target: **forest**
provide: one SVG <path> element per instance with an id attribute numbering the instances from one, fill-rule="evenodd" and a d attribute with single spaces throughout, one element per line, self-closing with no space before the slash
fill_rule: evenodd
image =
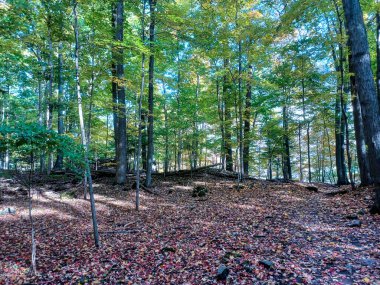
<path id="1" fill-rule="evenodd" d="M 0 284 L 149 284 L 380 284 L 380 0 L 4 0 L 0 1 Z"/>

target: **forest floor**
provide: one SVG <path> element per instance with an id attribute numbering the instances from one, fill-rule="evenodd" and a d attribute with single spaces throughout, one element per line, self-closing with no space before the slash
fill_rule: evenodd
<path id="1" fill-rule="evenodd" d="M 0 284 L 219 284 L 380 284 L 380 216 L 371 216 L 368 212 L 373 193 L 370 189 L 361 189 L 341 195 L 330 196 L 325 193 L 338 189 L 318 184 L 319 192 L 312 192 L 299 185 L 261 181 L 248 181 L 237 191 L 236 181 L 204 175 L 196 178 L 177 177 L 155 178 L 154 194 L 141 191 L 141 208 L 139 212 L 134 211 L 134 191 L 112 185 L 112 178 L 95 179 L 94 185 L 101 244 L 99 250 L 94 247 L 89 201 L 81 198 L 82 187 L 69 185 L 69 194 L 79 193 L 77 199 L 67 194 L 64 184 L 58 183 L 41 184 L 34 188 L 33 213 L 37 244 L 37 277 L 29 277 L 31 249 L 30 226 L 28 215 L 28 198 L 17 183 L 10 179 L 0 179 L 0 186 L 4 190 L 4 201 L 0 203 L 0 210 L 9 207 L 15 210 L 15 214 L 0 214 Z M 205 197 L 192 197 L 193 185 L 204 185 L 209 190 Z M 217 271 L 222 269 L 223 264 L 230 270 L 226 280 L 217 280 Z"/>

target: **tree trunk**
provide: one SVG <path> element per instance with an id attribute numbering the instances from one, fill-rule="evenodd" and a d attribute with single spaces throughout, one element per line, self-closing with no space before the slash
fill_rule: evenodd
<path id="1" fill-rule="evenodd" d="M 64 135 L 64 117 L 63 98 L 63 70 L 62 72 L 63 65 L 62 46 L 62 42 L 59 43 L 58 56 L 58 134 L 62 135 L 63 133 Z M 59 151 L 58 149 L 57 156 L 54 168 L 60 171 L 63 167 L 63 153 L 60 149 Z"/>
<path id="2" fill-rule="evenodd" d="M 369 163 L 371 176 L 375 183 L 376 187 L 376 197 L 371 212 L 376 213 L 380 213 L 380 123 L 380 115 L 379 102 L 371 68 L 369 49 L 366 30 L 360 5 L 359 0 L 343 0 L 343 4 L 345 15 L 348 36 L 349 38 L 348 43 L 352 57 L 352 68 L 355 75 L 355 84 L 358 95 L 362 113 L 366 146 L 368 150 Z"/>
<path id="3" fill-rule="evenodd" d="M 284 145 L 283 164 L 283 176 L 284 180 L 291 180 L 292 178 L 291 166 L 290 153 L 290 145 L 288 119 L 288 100 L 287 95 L 284 96 L 286 96 L 285 100 L 285 104 L 283 107 L 283 129 L 284 133 L 283 140 Z"/>
<path id="4" fill-rule="evenodd" d="M 243 164 L 244 172 L 248 174 L 249 170 L 250 152 L 249 153 L 250 137 L 250 127 L 251 112 L 252 88 L 251 84 L 252 72 L 252 66 L 251 63 L 248 67 L 248 74 L 247 89 L 245 101 L 245 106 L 244 127 L 244 145 L 243 154 L 244 160 Z"/>
<path id="5" fill-rule="evenodd" d="M 116 82 L 117 106 L 117 127 L 116 132 L 117 142 L 116 149 L 117 153 L 116 168 L 116 184 L 125 184 L 126 180 L 127 163 L 126 126 L 125 94 L 124 77 L 123 54 L 123 48 L 118 47 L 116 51 L 114 51 L 116 61 L 115 65 L 116 71 L 116 76 L 117 82 Z M 118 0 L 114 5 L 115 35 L 114 40 L 121 43 L 123 42 L 123 30 L 124 20 L 124 0 Z"/>
<path id="6" fill-rule="evenodd" d="M 166 174 L 169 170 L 169 135 L 168 116 L 167 108 L 166 91 L 165 84 L 163 81 L 163 86 L 164 104 L 164 115 L 165 133 L 165 150 L 164 169 L 164 173 L 166 176 Z"/>
<path id="7" fill-rule="evenodd" d="M 46 116 L 47 129 L 50 130 L 52 129 L 53 117 L 53 84 L 54 76 L 53 55 L 54 54 L 52 42 L 51 26 L 51 16 L 49 13 L 48 20 L 48 37 L 49 59 L 48 63 L 49 67 L 49 81 L 48 86 L 49 90 L 47 104 L 48 104 Z M 51 171 L 53 158 L 51 153 L 48 154 L 47 174 L 50 174 Z"/>
<path id="8" fill-rule="evenodd" d="M 145 185 L 147 187 L 151 187 L 152 183 L 152 169 L 154 153 L 153 142 L 153 129 L 154 115 L 153 111 L 154 107 L 154 65 L 155 59 L 154 55 L 155 49 L 154 44 L 155 46 L 155 32 L 156 14 L 155 16 L 156 10 L 156 0 L 149 0 L 150 12 L 149 40 L 150 47 L 149 66 L 149 75 L 148 98 L 148 138 L 147 169 Z"/>
<path id="9" fill-rule="evenodd" d="M 141 60 L 141 81 L 140 94 L 138 102 L 138 121 L 139 119 L 138 128 L 138 142 L 136 160 L 136 183 L 135 204 L 135 208 L 138 212 L 140 203 L 140 165 L 140 160 L 142 144 L 142 124 L 141 119 L 142 103 L 145 85 L 145 55 L 143 52 Z M 142 14 L 141 31 L 141 38 L 143 45 L 145 42 L 145 31 L 144 33 L 145 25 L 145 12 L 146 0 L 143 0 Z"/>
<path id="10" fill-rule="evenodd" d="M 378 98 L 379 102 L 380 100 L 380 11 L 378 10 L 376 14 L 376 64 L 377 62 L 376 69 L 376 81 Z M 378 5 L 378 9 L 380 9 L 379 7 Z"/>
<path id="11" fill-rule="evenodd" d="M 232 129 L 231 103 L 230 88 L 229 80 L 227 74 L 227 69 L 229 64 L 229 60 L 225 58 L 224 62 L 224 66 L 223 87 L 224 111 L 224 127 L 225 139 L 224 146 L 225 144 L 226 166 L 226 171 L 233 171 L 233 165 L 232 142 L 232 132 L 231 127 Z"/>
<path id="12" fill-rule="evenodd" d="M 180 120 L 181 113 L 180 94 L 180 84 L 181 82 L 180 65 L 179 66 L 180 59 L 178 54 L 178 64 L 177 83 L 177 93 L 176 97 L 177 103 L 177 119 Z M 183 148 L 182 135 L 181 126 L 179 126 L 177 137 L 178 137 L 178 145 L 177 160 L 178 170 L 179 172 L 182 168 L 182 152 Z"/>
<path id="13" fill-rule="evenodd" d="M 88 157 L 88 151 L 89 147 L 86 140 L 85 128 L 83 112 L 82 107 L 82 100 L 80 88 L 79 60 L 79 30 L 78 26 L 77 5 L 77 0 L 74 0 L 73 3 L 74 26 L 75 42 L 75 75 L 76 89 L 78 104 L 78 111 L 80 124 L 81 136 L 82 144 L 84 148 L 85 170 L 88 181 L 89 187 L 90 201 L 92 217 L 94 239 L 96 248 L 100 246 L 99 239 L 98 228 L 96 214 L 96 210 L 94 196 L 93 192 L 91 171 L 90 169 Z"/>
<path id="14" fill-rule="evenodd" d="M 350 78 L 351 86 L 351 91 L 353 111 L 354 123 L 355 135 L 357 155 L 358 159 L 358 163 L 360 174 L 361 186 L 367 186 L 372 184 L 372 179 L 370 175 L 370 171 L 367 152 L 365 141 L 364 130 L 364 126 L 361 112 L 361 108 L 355 84 L 355 76 L 351 74 Z M 353 73 L 352 66 L 352 60 L 350 56 L 349 58 L 350 73 Z"/>

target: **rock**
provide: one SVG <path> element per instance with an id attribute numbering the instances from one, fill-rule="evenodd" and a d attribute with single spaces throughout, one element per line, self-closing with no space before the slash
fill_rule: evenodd
<path id="1" fill-rule="evenodd" d="M 364 215 L 365 214 L 365 210 L 364 209 L 360 209 L 357 214 L 360 215 Z"/>
<path id="2" fill-rule="evenodd" d="M 243 264 L 241 264 L 244 269 L 247 273 L 251 273 L 253 272 L 255 268 L 251 263 L 250 261 L 246 260 L 241 263 Z"/>
<path id="3" fill-rule="evenodd" d="M 376 264 L 376 260 L 374 259 L 367 259 L 365 258 L 361 260 L 361 263 L 362 265 L 374 268 L 374 267 Z"/>
<path id="4" fill-rule="evenodd" d="M 353 220 L 349 223 L 346 225 L 349 227 L 361 227 L 361 223 L 362 224 L 360 220 L 356 219 L 354 220 Z"/>
<path id="5" fill-rule="evenodd" d="M 21 187 L 17 188 L 16 190 L 19 194 L 24 196 L 28 195 L 28 191 L 25 189 Z"/>
<path id="6" fill-rule="evenodd" d="M 314 192 L 318 192 L 318 188 L 314 186 L 309 186 L 305 187 L 306 189 L 311 191 Z"/>
<path id="7" fill-rule="evenodd" d="M 165 247 L 160 250 L 164 253 L 167 252 L 170 252 L 175 253 L 176 251 L 176 249 L 172 247 Z"/>
<path id="8" fill-rule="evenodd" d="M 266 260 L 261 260 L 260 259 L 259 264 L 263 265 L 266 269 L 270 269 L 273 268 L 274 264 L 272 261 Z"/>
<path id="9" fill-rule="evenodd" d="M 354 214 L 349 214 L 351 215 L 346 215 L 346 218 L 350 220 L 357 220 L 358 218 L 358 216 Z"/>
<path id="10" fill-rule="evenodd" d="M 0 215 L 5 215 L 10 214 L 14 215 L 16 212 L 17 211 L 13 208 L 6 208 L 2 210 L 0 210 Z"/>
<path id="11" fill-rule="evenodd" d="M 192 197 L 205 197 L 208 192 L 208 189 L 206 187 L 198 185 L 193 188 Z"/>
<path id="12" fill-rule="evenodd" d="M 226 280 L 227 276 L 229 275 L 229 271 L 230 271 L 228 267 L 226 265 L 222 264 L 221 264 L 218 269 L 217 272 L 216 279 L 219 280 Z"/>

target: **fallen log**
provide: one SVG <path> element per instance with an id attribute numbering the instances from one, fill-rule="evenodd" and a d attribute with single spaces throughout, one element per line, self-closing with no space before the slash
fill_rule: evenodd
<path id="1" fill-rule="evenodd" d="M 345 194 L 349 192 L 347 189 L 342 189 L 344 190 L 334 191 L 324 193 L 326 194 L 326 196 L 334 197 L 333 196 Z"/>
<path id="2" fill-rule="evenodd" d="M 313 192 L 318 192 L 318 187 L 316 187 L 316 186 L 312 184 L 308 184 L 300 182 L 295 182 L 294 184 L 298 186 L 304 187 L 304 188 Z"/>
<path id="3" fill-rule="evenodd" d="M 217 169 L 214 169 L 210 168 L 212 169 L 207 169 L 206 173 L 213 176 L 225 178 L 234 179 L 238 179 L 238 175 L 240 175 L 236 172 L 229 171 Z M 258 180 L 255 178 L 247 175 L 243 175 L 243 180 Z"/>
<path id="4" fill-rule="evenodd" d="M 189 169 L 176 171 L 164 173 L 153 173 L 153 175 L 160 176 L 166 176 L 164 177 L 171 176 L 187 176 L 195 174 L 202 172 L 207 172 L 208 170 L 222 165 L 221 163 L 217 163 L 219 164 L 214 164 L 206 166 L 199 167 L 194 169 Z"/>

